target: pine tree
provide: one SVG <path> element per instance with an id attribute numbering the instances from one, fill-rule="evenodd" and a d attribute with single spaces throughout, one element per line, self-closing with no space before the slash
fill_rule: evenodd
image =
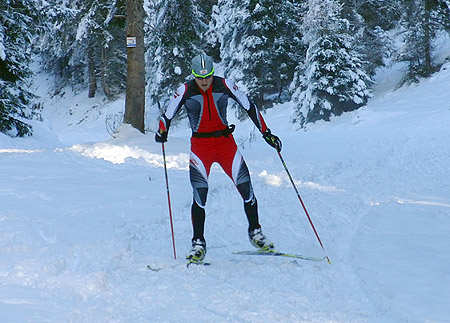
<path id="1" fill-rule="evenodd" d="M 124 0 L 117 0 L 112 2 L 107 0 L 77 0 L 68 2 L 63 0 L 49 0 L 49 4 L 42 10 L 47 17 L 47 30 L 41 38 L 41 50 L 44 68 L 55 75 L 55 95 L 64 87 L 70 85 L 74 91 L 78 91 L 89 87 L 89 97 L 95 96 L 97 85 L 102 88 L 105 95 L 111 99 L 125 90 L 126 62 L 125 45 L 125 28 L 124 19 L 116 19 L 115 15 L 119 13 L 124 14 Z"/>
<path id="2" fill-rule="evenodd" d="M 208 27 L 211 22 L 212 18 L 213 10 L 217 6 L 218 0 L 192 0 L 196 10 L 199 14 L 199 18 L 204 25 L 204 30 L 208 30 Z M 206 38 L 207 42 L 203 47 L 206 54 L 212 57 L 214 61 L 220 61 L 220 46 L 215 46 L 208 41 L 208 31 L 201 37 Z"/>
<path id="3" fill-rule="evenodd" d="M 242 75 L 239 68 L 234 68 L 238 63 L 238 54 L 239 48 L 244 32 L 245 27 L 243 23 L 244 19 L 250 14 L 245 9 L 250 0 L 238 1 L 219 0 L 217 6 L 213 8 L 211 20 L 207 34 L 207 40 L 210 46 L 219 49 L 219 54 L 218 56 L 221 60 L 220 64 L 223 66 L 225 76 L 236 80 L 241 78 Z"/>
<path id="4" fill-rule="evenodd" d="M 440 31 L 448 30 L 450 25 L 450 11 L 447 0 L 406 0 L 403 5 L 404 13 L 401 21 L 405 31 L 404 36 L 404 46 L 399 54 L 398 61 L 408 62 L 407 72 L 401 83 L 414 82 L 418 82 L 420 77 L 428 77 L 437 69 L 437 65 L 433 61 L 434 41 Z"/>
<path id="5" fill-rule="evenodd" d="M 161 1 L 155 8 L 156 12 L 150 24 L 151 34 L 146 55 L 147 67 L 147 94 L 151 103 L 156 104 L 163 110 L 166 104 L 173 92 L 181 83 L 185 82 L 187 77 L 191 75 L 190 67 L 192 58 L 204 50 L 206 43 L 201 40 L 205 30 L 205 25 L 199 18 L 199 14 L 193 4 L 192 0 L 169 0 L 167 1 Z"/>
<path id="6" fill-rule="evenodd" d="M 213 14 L 213 22 L 212 27 L 213 41 L 220 43 L 222 62 L 225 66 L 226 76 L 240 82 L 253 98 L 257 105 L 263 108 L 270 106 L 273 102 L 279 102 L 286 98 L 289 85 L 293 78 L 295 67 L 303 55 L 304 49 L 298 33 L 297 22 L 300 10 L 295 2 L 283 0 L 248 0 L 239 2 L 219 1 L 217 12 Z"/>
<path id="7" fill-rule="evenodd" d="M 360 58 L 360 54 L 354 50 L 355 46 L 355 40 L 349 32 L 349 21 L 341 17 L 342 6 L 335 0 L 310 0 L 307 13 L 303 25 L 304 35 L 303 39 L 308 46 L 305 63 L 297 69 L 296 78 L 291 86 L 294 90 L 293 99 L 297 106 L 293 122 L 298 123 L 302 126 L 309 122 L 314 122 L 318 120 L 330 120 L 330 116 L 343 114 L 342 112 L 354 110 L 365 104 L 370 96 L 371 79 L 364 70 L 363 62 Z"/>
<path id="8" fill-rule="evenodd" d="M 13 136 L 23 136 L 32 134 L 32 127 L 26 122 L 32 118 L 33 112 L 31 107 L 34 96 L 27 88 L 27 80 L 32 73 L 29 66 L 31 61 L 31 44 L 37 15 L 37 11 L 32 2 L 25 0 L 2 0 L 0 3 L 0 132 Z"/>
<path id="9" fill-rule="evenodd" d="M 218 2 L 218 0 L 193 0 L 193 4 L 196 8 L 199 13 L 199 18 L 207 25 L 208 25 L 212 15 L 212 11 L 215 4 L 216 6 Z"/>
<path id="10" fill-rule="evenodd" d="M 350 31 L 357 39 L 355 47 L 365 62 L 365 69 L 368 74 L 373 76 L 377 68 L 384 65 L 384 59 L 389 53 L 393 51 L 389 32 L 398 26 L 398 22 L 401 16 L 401 11 L 399 1 L 395 0 L 390 1 L 368 0 L 342 0 L 343 5 L 343 18 L 347 19 L 350 23 Z"/>
<path id="11" fill-rule="evenodd" d="M 81 47 L 76 43 L 77 29 L 79 22 L 78 18 L 80 14 L 79 6 L 81 6 L 80 1 L 49 0 L 45 6 L 40 9 L 44 17 L 45 29 L 40 37 L 39 48 L 42 62 L 42 66 L 45 70 L 54 75 L 54 95 L 58 94 L 64 87 L 69 85 L 75 90 L 81 89 L 84 82 L 85 67 L 84 60 L 86 60 L 85 47 Z"/>
<path id="12" fill-rule="evenodd" d="M 81 19 L 77 34 L 77 43 L 82 47 L 86 45 L 87 58 L 86 61 L 91 82 L 98 82 L 107 98 L 113 99 L 125 90 L 126 82 L 126 57 L 125 34 L 125 20 L 120 18 L 115 18 L 116 13 L 125 13 L 124 0 L 117 0 L 112 2 L 107 0 L 92 0 L 83 2 L 87 6 Z"/>
<path id="13" fill-rule="evenodd" d="M 294 72 L 298 61 L 302 56 L 302 44 L 293 27 L 292 17 L 296 13 L 295 8 L 289 1 L 283 0 L 274 1 L 270 0 L 250 1 L 250 14 L 244 30 L 246 37 L 242 40 L 243 51 L 242 82 L 246 84 L 248 90 L 253 96 L 258 106 L 264 107 L 273 102 L 280 102 L 282 95 L 288 92 L 289 83 L 292 81 Z"/>

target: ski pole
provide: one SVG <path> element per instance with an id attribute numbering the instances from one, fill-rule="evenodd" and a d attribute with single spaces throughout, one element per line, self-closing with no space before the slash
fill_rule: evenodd
<path id="1" fill-rule="evenodd" d="M 325 250 L 320 238 L 316 230 L 307 210 L 300 195 L 291 175 L 281 154 L 280 151 L 277 151 L 280 159 L 293 186 L 299 200 L 308 219 L 318 241 L 324 252 L 325 252 Z M 326 256 L 327 262 L 331 264 L 331 262 L 328 256 Z"/>
<path id="2" fill-rule="evenodd" d="M 169 186 L 167 168 L 166 160 L 165 147 L 163 142 L 162 144 L 162 148 L 164 167 L 166 184 L 168 203 L 169 213 L 171 229 L 172 238 L 173 248 L 174 259 L 176 259 L 176 252 L 174 235 L 173 222 L 170 197 Z"/>

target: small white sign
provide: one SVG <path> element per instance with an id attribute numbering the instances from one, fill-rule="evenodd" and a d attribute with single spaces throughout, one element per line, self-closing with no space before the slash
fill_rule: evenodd
<path id="1" fill-rule="evenodd" d="M 136 47 L 136 37 L 127 37 L 127 48 L 132 48 Z"/>

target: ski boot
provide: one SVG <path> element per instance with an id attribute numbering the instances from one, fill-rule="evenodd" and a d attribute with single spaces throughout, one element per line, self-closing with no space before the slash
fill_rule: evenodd
<path id="1" fill-rule="evenodd" d="M 194 264 L 204 264 L 203 260 L 204 260 L 206 253 L 207 249 L 206 248 L 206 243 L 204 240 L 196 239 L 197 240 L 192 240 L 192 248 L 188 253 L 186 257 L 187 265 Z"/>
<path id="2" fill-rule="evenodd" d="M 269 251 L 274 250 L 274 244 L 269 240 L 267 238 L 262 232 L 261 228 L 258 228 L 248 232 L 250 242 L 254 247 L 263 251 Z"/>

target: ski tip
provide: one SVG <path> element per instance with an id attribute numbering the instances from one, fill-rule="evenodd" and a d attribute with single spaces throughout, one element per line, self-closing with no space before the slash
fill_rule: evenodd
<path id="1" fill-rule="evenodd" d="M 331 263 L 331 261 L 327 255 L 325 258 L 330 265 Z"/>

